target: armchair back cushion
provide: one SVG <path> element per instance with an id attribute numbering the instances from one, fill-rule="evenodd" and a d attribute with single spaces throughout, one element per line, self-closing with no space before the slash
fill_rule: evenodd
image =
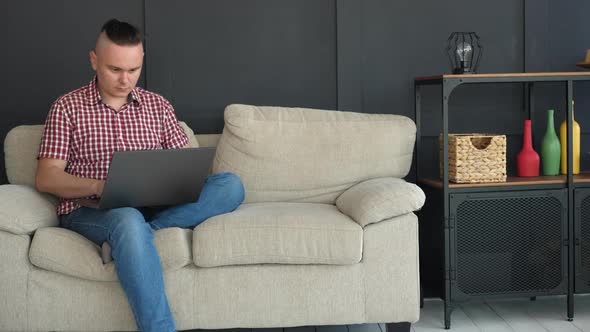
<path id="1" fill-rule="evenodd" d="M 232 172 L 240 176 L 246 190 L 245 203 L 281 201 L 306 202 L 334 204 L 337 197 L 346 189 L 364 180 L 381 177 L 404 177 L 408 172 L 411 164 L 416 128 L 412 120 L 404 116 L 388 114 L 369 114 L 296 108 L 274 107 L 261 107 L 245 105 L 229 105 L 224 114 L 225 124 L 213 165 L 213 172 Z"/>
<path id="2" fill-rule="evenodd" d="M 9 131 L 4 142 L 5 164 L 8 182 L 12 184 L 28 185 L 34 187 L 35 183 L 35 176 L 37 165 L 36 159 L 44 126 L 42 125 L 22 125 L 14 128 Z"/>

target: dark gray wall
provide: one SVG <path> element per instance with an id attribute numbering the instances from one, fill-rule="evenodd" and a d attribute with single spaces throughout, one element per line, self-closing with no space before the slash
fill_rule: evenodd
<path id="1" fill-rule="evenodd" d="M 578 62 L 584 61 L 586 52 L 590 47 L 590 22 L 586 17 L 590 9 L 590 2 L 582 0 L 565 1 L 549 0 L 528 0 L 526 7 L 526 37 L 525 68 L 527 72 L 564 71 L 588 71 L 574 66 Z M 566 115 L 565 88 L 564 84 L 542 84 L 537 87 L 536 122 L 534 129 L 538 133 L 535 137 L 536 147 L 540 147 L 541 139 L 546 127 L 546 111 L 551 108 L 556 110 L 555 116 L 556 130 L 561 122 L 565 120 Z M 581 171 L 590 171 L 590 99 L 590 82 L 574 82 L 575 118 L 580 125 L 582 133 L 581 146 Z"/>
<path id="2" fill-rule="evenodd" d="M 15 125 L 42 123 L 51 104 L 58 96 L 84 84 L 92 78 L 87 52 L 93 47 L 96 34 L 101 24 L 110 17 L 128 20 L 144 28 L 146 33 L 146 61 L 141 85 L 162 94 L 172 102 L 179 117 L 200 133 L 217 133 L 223 128 L 223 108 L 230 103 L 295 106 L 377 113 L 393 113 L 413 116 L 413 78 L 417 76 L 447 73 L 450 69 L 444 49 L 447 36 L 454 31 L 477 31 L 485 48 L 479 72 L 506 72 L 523 71 L 525 66 L 524 1 L 505 0 L 474 3 L 468 0 L 439 1 L 429 0 L 410 2 L 367 0 L 229 0 L 187 1 L 140 0 L 121 2 L 107 1 L 100 4 L 62 0 L 49 3 L 41 1 L 5 2 L 1 3 L 0 35 L 9 47 L 7 52 L 0 52 L 0 61 L 6 65 L 0 88 L 5 105 L 5 116 L 0 127 L 2 136 Z M 519 135 L 524 113 L 522 109 L 522 90 L 518 87 L 462 87 L 452 101 L 451 131 L 502 131 L 512 135 Z M 436 155 L 435 137 L 440 129 L 440 114 L 437 103 L 426 104 L 424 116 L 425 152 L 427 156 Z"/>
<path id="3" fill-rule="evenodd" d="M 0 131 L 2 137 L 15 125 L 42 123 L 51 104 L 57 97 L 88 82 L 92 76 L 88 55 L 100 25 L 112 16 L 137 24 L 146 30 L 146 63 L 140 84 L 167 97 L 175 107 L 179 118 L 189 123 L 200 134 L 221 132 L 223 108 L 230 103 L 295 106 L 377 113 L 393 113 L 413 116 L 413 78 L 417 76 L 448 73 L 450 69 L 444 49 L 447 36 L 454 31 L 477 31 L 485 48 L 479 72 L 576 71 L 575 62 L 582 60 L 590 42 L 589 28 L 583 14 L 590 8 L 590 3 L 580 0 L 561 2 L 556 0 L 473 2 L 468 0 L 403 2 L 376 0 L 256 0 L 165 1 L 161 0 L 104 1 L 99 4 L 65 0 L 47 1 L 0 2 L 0 35 L 5 45 L 0 61 L 4 66 L 0 82 L 0 97 L 5 101 Z M 521 86 L 460 87 L 451 100 L 451 132 L 485 131 L 509 134 L 509 172 L 514 170 L 513 156 L 519 151 L 522 122 L 525 117 Z M 544 129 L 546 108 L 556 108 L 556 123 L 563 119 L 564 98 L 562 86 L 539 86 L 534 139 L 539 140 Z M 440 129 L 440 108 L 434 100 L 440 92 L 432 88 L 430 101 L 426 100 L 423 121 L 425 156 L 436 156 L 436 136 Z M 577 117 L 585 133 L 584 142 L 590 139 L 584 110 L 590 107 L 587 83 L 577 83 L 575 92 Z M 425 172 L 436 172 L 435 159 L 425 164 Z M 3 163 L 0 163 L 0 180 L 5 181 Z"/>
<path id="4" fill-rule="evenodd" d="M 339 109 L 372 113 L 394 113 L 414 117 L 413 81 L 415 77 L 450 73 L 449 60 L 445 52 L 447 38 L 453 31 L 476 31 L 480 37 L 485 50 L 478 72 L 522 72 L 524 60 L 524 1 L 501 0 L 475 3 L 467 0 L 406 2 L 402 1 L 377 1 L 347 0 L 337 2 L 338 12 L 338 60 L 344 59 L 345 65 L 339 65 Z M 523 116 L 522 89 L 518 86 L 505 85 L 501 86 L 469 86 L 458 88 L 451 101 L 450 132 L 499 132 L 515 135 L 520 134 Z M 421 165 L 421 174 L 438 174 L 438 152 L 437 137 L 442 128 L 440 102 L 436 101 L 440 94 L 438 89 L 427 89 L 423 106 L 423 150 L 421 154 L 425 160 Z M 468 12 L 456 8 L 473 9 Z M 518 140 L 508 140 L 511 145 Z M 345 15 L 340 18 L 341 10 Z M 340 32 L 349 34 L 350 38 Z"/>
<path id="5" fill-rule="evenodd" d="M 219 133 L 223 127 L 222 111 L 225 106 L 232 103 L 267 105 L 302 106 L 335 110 L 337 97 L 335 1 L 331 0 L 262 0 L 168 1 L 146 0 L 147 43 L 148 87 L 152 90 L 168 97 L 182 119 L 187 122 L 197 133 Z"/>

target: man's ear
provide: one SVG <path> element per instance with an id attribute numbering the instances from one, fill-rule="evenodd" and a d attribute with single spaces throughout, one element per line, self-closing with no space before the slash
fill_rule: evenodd
<path id="1" fill-rule="evenodd" d="M 96 72 L 97 66 L 97 56 L 95 51 L 93 50 L 92 49 L 89 53 L 90 61 L 92 67 Z"/>

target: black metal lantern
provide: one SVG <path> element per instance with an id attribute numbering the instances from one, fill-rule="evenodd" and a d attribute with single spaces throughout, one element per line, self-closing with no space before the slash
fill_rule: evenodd
<path id="1" fill-rule="evenodd" d="M 475 32 L 453 32 L 449 37 L 447 41 L 447 52 L 454 74 L 476 73 L 483 52 L 483 48 L 480 43 L 480 39 Z"/>

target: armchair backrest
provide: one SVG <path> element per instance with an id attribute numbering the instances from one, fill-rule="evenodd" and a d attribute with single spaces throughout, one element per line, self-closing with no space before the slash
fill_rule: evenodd
<path id="1" fill-rule="evenodd" d="M 295 201 L 333 204 L 338 196 L 351 186 L 364 180 L 381 177 L 404 177 L 409 171 L 411 165 L 416 129 L 414 122 L 406 116 L 387 114 L 372 114 L 284 107 L 260 107 L 245 105 L 229 105 L 224 112 L 225 124 L 213 165 L 213 172 L 232 172 L 240 176 L 245 186 L 247 202 Z"/>
<path id="2" fill-rule="evenodd" d="M 8 181 L 10 184 L 18 184 L 35 186 L 35 175 L 37 164 L 37 156 L 40 142 L 43 130 L 43 125 L 22 125 L 12 128 L 8 133 L 4 142 L 4 147 L 5 165 Z"/>

